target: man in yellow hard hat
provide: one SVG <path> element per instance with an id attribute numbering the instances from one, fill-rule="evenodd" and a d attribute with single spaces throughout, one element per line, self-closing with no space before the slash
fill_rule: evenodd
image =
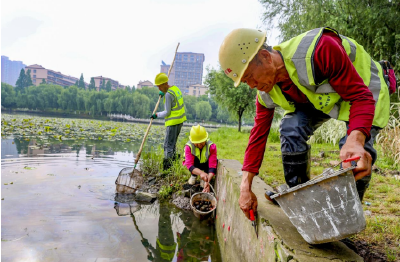
<path id="1" fill-rule="evenodd" d="M 158 73 L 155 79 L 155 85 L 159 88 L 161 97 L 165 96 L 164 97 L 164 106 L 165 110 L 152 115 L 151 118 L 155 119 L 158 118 L 165 118 L 166 134 L 164 142 L 164 152 L 163 169 L 166 170 L 170 168 L 172 162 L 176 157 L 176 143 L 182 127 L 183 123 L 186 119 L 183 96 L 180 90 L 177 86 L 170 86 L 168 83 L 168 76 L 164 73 Z"/>
<path id="2" fill-rule="evenodd" d="M 239 206 L 248 218 L 250 210 L 257 211 L 257 198 L 251 190 L 253 177 L 258 174 L 263 158 L 266 143 L 274 113 L 274 108 L 280 106 L 286 111 L 280 126 L 280 134 L 282 158 L 285 180 L 290 188 L 310 180 L 310 146 L 307 141 L 317 128 L 331 117 L 347 122 L 347 135 L 339 141 L 340 155 L 341 160 L 353 157 L 361 157 L 354 172 L 359 199 L 362 199 L 371 178 L 371 169 L 377 155 L 373 145 L 374 139 L 380 129 L 386 126 L 389 118 L 389 96 L 388 89 L 383 78 L 381 66 L 354 40 L 341 35 L 332 28 L 325 27 L 311 30 L 274 47 L 265 44 L 266 32 L 252 29 L 236 29 L 226 37 L 220 48 L 219 59 L 222 68 L 226 75 L 231 78 L 236 86 L 243 82 L 258 90 L 255 123 L 250 136 L 244 160 Z M 343 168 L 349 167 L 351 163 L 343 163 Z M 269 191 L 265 194 L 267 198 L 274 193 Z"/>
<path id="3" fill-rule="evenodd" d="M 195 126 L 192 126 L 190 133 L 189 140 L 185 146 L 185 157 L 184 164 L 191 173 L 192 174 L 188 182 L 190 185 L 194 185 L 198 175 L 204 181 L 203 192 L 210 192 L 210 188 L 209 183 L 216 173 L 217 169 L 217 150 L 216 146 L 213 142 L 209 140 L 208 135 L 205 128 L 199 125 Z"/>

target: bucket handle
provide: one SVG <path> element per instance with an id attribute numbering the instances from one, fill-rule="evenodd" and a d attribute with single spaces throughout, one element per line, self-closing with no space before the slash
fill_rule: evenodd
<path id="1" fill-rule="evenodd" d="M 212 185 L 211 184 L 210 182 L 209 184 L 213 192 L 214 196 L 216 196 L 216 194 Z M 211 192 L 210 194 L 212 194 Z"/>
<path id="2" fill-rule="evenodd" d="M 212 190 L 212 193 L 207 193 L 214 196 L 216 196 L 215 190 L 214 189 L 212 185 L 211 184 L 210 182 L 209 184 Z M 192 196 L 192 189 L 191 187 L 189 191 L 190 193 L 190 199 Z"/>

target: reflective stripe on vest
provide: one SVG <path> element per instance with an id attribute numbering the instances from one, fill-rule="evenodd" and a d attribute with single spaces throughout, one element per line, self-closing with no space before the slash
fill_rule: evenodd
<path id="1" fill-rule="evenodd" d="M 157 237 L 157 244 L 160 248 L 160 254 L 162 258 L 168 261 L 172 261 L 175 255 L 176 243 L 173 244 L 175 245 L 162 245 Z"/>
<path id="2" fill-rule="evenodd" d="M 201 149 L 197 148 L 190 140 L 188 143 L 185 144 L 189 146 L 191 150 L 191 154 L 198 158 L 200 162 L 201 163 L 205 163 L 207 162 L 209 157 L 210 147 L 213 143 L 212 141 L 208 140 L 207 141 L 205 145 L 201 151 L 199 150 Z M 205 148 L 207 150 L 202 150 Z"/>
<path id="3" fill-rule="evenodd" d="M 163 250 L 171 251 L 175 251 L 176 247 L 176 243 L 175 243 L 172 245 L 165 245 L 161 244 L 161 243 L 157 237 L 157 245 Z"/>
<path id="4" fill-rule="evenodd" d="M 349 121 L 349 116 L 350 104 L 342 99 L 330 85 L 327 79 L 321 83 L 315 83 L 314 61 L 314 53 L 319 40 L 324 30 L 330 30 L 339 35 L 342 39 L 342 43 L 354 66 L 360 76 L 373 95 L 375 102 L 375 113 L 373 125 L 380 127 L 386 126 L 389 118 L 389 96 L 387 88 L 381 88 L 384 83 L 383 75 L 379 64 L 372 59 L 362 46 L 353 40 L 347 37 L 341 36 L 333 29 L 329 28 L 318 28 L 302 34 L 273 48 L 281 52 L 287 70 L 292 81 L 316 108 L 332 117 L 340 120 Z M 288 102 L 282 93 L 278 92 L 279 86 L 275 85 L 271 92 L 265 95 L 259 92 L 258 98 L 263 100 L 264 106 L 271 108 L 271 101 L 275 104 L 281 106 L 287 113 L 296 111 L 293 103 Z"/>
<path id="5" fill-rule="evenodd" d="M 186 117 L 183 98 L 181 92 L 179 88 L 175 86 L 173 86 L 169 88 L 167 92 L 171 95 L 173 96 L 173 103 L 171 106 L 171 112 L 169 116 L 165 118 L 165 126 L 169 126 L 176 125 L 180 124 L 186 121 Z M 165 103 L 165 96 L 164 98 L 164 105 Z"/>

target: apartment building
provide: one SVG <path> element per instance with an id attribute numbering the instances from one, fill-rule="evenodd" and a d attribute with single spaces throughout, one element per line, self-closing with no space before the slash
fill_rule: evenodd
<path id="1" fill-rule="evenodd" d="M 25 68 L 25 72 L 27 72 L 30 68 L 31 74 L 31 78 L 34 85 L 38 86 L 44 79 L 46 83 L 50 84 L 54 84 L 66 87 L 67 86 L 75 85 L 76 81 L 80 80 L 78 78 L 67 75 L 65 75 L 60 72 L 44 68 L 43 66 L 36 64 L 33 65 L 27 66 Z M 88 83 L 85 83 L 86 88 L 87 87 Z"/>
<path id="2" fill-rule="evenodd" d="M 206 93 L 208 89 L 206 86 L 198 84 L 193 85 L 189 86 L 187 95 L 195 96 L 198 97 L 204 95 L 206 95 Z"/>
<path id="3" fill-rule="evenodd" d="M 152 82 L 148 80 L 143 80 L 145 81 L 139 81 L 139 83 L 138 83 L 136 88 L 139 89 L 143 88 L 144 87 L 155 87 L 155 86 Z"/>
<path id="4" fill-rule="evenodd" d="M 21 69 L 22 69 L 27 66 L 21 61 L 14 61 L 9 59 L 9 57 L 5 56 L 1 56 L 1 81 L 10 85 L 15 86 L 16 82 L 18 79 Z"/>
<path id="5" fill-rule="evenodd" d="M 175 85 L 180 88 L 180 89 L 184 95 L 189 95 L 189 87 L 197 84 L 201 85 L 203 76 L 203 66 L 205 58 L 204 54 L 200 53 L 184 52 L 178 52 L 175 59 L 175 63 L 171 71 L 169 79 L 169 85 Z M 160 67 L 161 71 L 167 74 L 170 66 L 163 61 Z"/>
<path id="6" fill-rule="evenodd" d="M 114 90 L 122 88 L 124 88 L 124 86 L 120 84 L 119 83 L 119 82 L 110 78 L 105 77 L 101 76 L 96 76 L 98 77 L 93 77 L 93 78 L 95 82 L 95 86 L 98 92 L 99 91 L 104 81 L 104 85 L 106 85 L 109 80 L 111 84 L 111 89 Z"/>

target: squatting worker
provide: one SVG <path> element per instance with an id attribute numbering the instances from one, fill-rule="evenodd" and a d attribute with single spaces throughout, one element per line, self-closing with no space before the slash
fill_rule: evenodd
<path id="1" fill-rule="evenodd" d="M 204 181 L 203 192 L 210 192 L 210 188 L 209 184 L 216 173 L 217 163 L 217 150 L 216 146 L 213 142 L 209 140 L 208 134 L 205 128 L 199 125 L 195 126 L 192 126 L 189 137 L 189 141 L 185 144 L 185 159 L 183 163 L 192 174 L 188 182 L 189 185 L 194 185 L 198 175 Z"/>
<path id="2" fill-rule="evenodd" d="M 182 94 L 180 90 L 177 86 L 170 86 L 168 83 L 168 76 L 164 73 L 158 73 L 155 79 L 155 84 L 160 91 L 159 95 L 164 98 L 164 104 L 165 110 L 152 115 L 151 118 L 155 119 L 158 118 L 165 118 L 166 134 L 164 142 L 164 152 L 163 169 L 166 170 L 170 168 L 172 161 L 177 158 L 176 153 L 176 143 L 182 127 L 184 121 L 186 121 L 186 117 L 183 98 Z"/>
<path id="3" fill-rule="evenodd" d="M 371 170 L 377 156 L 372 142 L 380 129 L 386 126 L 389 116 L 389 96 L 388 89 L 383 78 L 381 66 L 371 58 L 361 45 L 352 39 L 341 35 L 333 29 L 325 27 L 311 30 L 274 47 L 265 45 L 266 32 L 250 29 L 236 29 L 226 37 L 220 48 L 219 59 L 222 69 L 234 82 L 235 87 L 241 82 L 247 83 L 252 88 L 258 88 L 255 123 L 251 133 L 245 154 L 239 206 L 248 218 L 250 209 L 257 210 L 257 199 L 251 189 L 253 177 L 258 174 L 262 162 L 266 144 L 272 121 L 275 107 L 280 106 L 286 111 L 280 125 L 280 135 L 282 158 L 285 179 L 288 186 L 293 187 L 310 179 L 310 147 L 306 142 L 319 126 L 330 118 L 334 118 L 345 121 L 347 125 L 347 134 L 339 142 L 341 160 L 361 155 L 354 173 L 359 196 L 361 201 L 371 178 Z M 344 168 L 350 167 L 350 163 L 343 163 Z M 274 192 L 266 192 L 267 196 Z"/>

